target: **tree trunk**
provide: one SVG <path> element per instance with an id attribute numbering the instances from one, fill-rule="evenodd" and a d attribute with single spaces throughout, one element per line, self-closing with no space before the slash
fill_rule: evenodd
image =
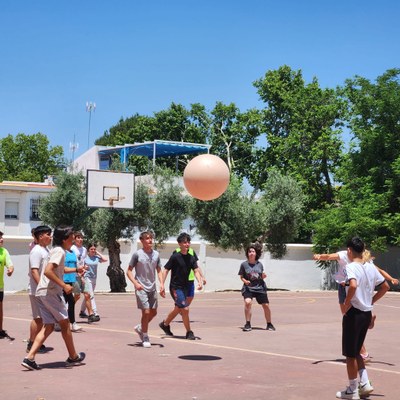
<path id="1" fill-rule="evenodd" d="M 111 292 L 126 292 L 126 287 L 127 285 L 124 272 L 121 267 L 120 252 L 120 244 L 115 240 L 110 240 L 107 244 L 108 251 L 109 255 L 109 260 L 110 264 L 107 269 L 107 275 L 110 281 L 110 286 Z"/>

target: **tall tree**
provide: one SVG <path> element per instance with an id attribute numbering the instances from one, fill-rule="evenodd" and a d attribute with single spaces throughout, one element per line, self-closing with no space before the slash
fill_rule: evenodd
<path id="1" fill-rule="evenodd" d="M 96 140 L 96 144 L 101 145 L 122 145 L 128 143 L 141 143 L 146 141 L 163 140 L 192 142 L 193 143 L 206 143 L 207 131 L 208 128 L 205 124 L 206 114 L 204 107 L 199 104 L 194 104 L 188 109 L 181 105 L 172 103 L 168 109 L 157 112 L 152 116 L 142 116 L 137 114 L 129 118 L 121 119 L 118 124 L 114 126 L 100 138 Z M 129 161 L 129 165 L 131 165 L 137 175 L 143 175 L 149 173 L 149 162 L 146 157 L 132 156 Z M 158 159 L 157 163 L 159 167 L 165 167 L 174 170 L 176 167 L 176 160 L 170 156 L 162 159 Z M 188 161 L 194 156 L 181 156 L 178 165 L 178 169 L 182 172 Z"/>
<path id="2" fill-rule="evenodd" d="M 226 161 L 230 170 L 238 176 L 243 178 L 247 178 L 253 163 L 253 150 L 260 132 L 260 113 L 257 109 L 252 109 L 242 113 L 233 102 L 226 106 L 221 102 L 217 102 L 211 113 L 209 121 L 210 129 L 208 142 L 212 145 L 212 153 L 217 155 Z"/>
<path id="3" fill-rule="evenodd" d="M 65 162 L 63 158 L 63 151 L 61 146 L 50 147 L 48 137 L 41 133 L 29 135 L 20 133 L 15 136 L 9 135 L 0 140 L 0 181 L 5 180 L 43 182 L 45 177 L 56 174 L 65 167 Z"/>
<path id="4" fill-rule="evenodd" d="M 293 71 L 289 66 L 282 66 L 278 70 L 268 71 L 262 79 L 257 80 L 254 84 L 261 98 L 266 104 L 263 113 L 264 130 L 266 137 L 266 147 L 257 149 L 257 161 L 249 180 L 254 187 L 261 187 L 267 176 L 270 168 L 274 167 L 296 179 L 301 185 L 306 198 L 307 207 L 309 210 L 321 207 L 334 201 L 334 186 L 332 180 L 340 163 L 342 155 L 342 142 L 340 138 L 342 122 L 341 118 L 346 103 L 333 89 L 321 89 L 315 77 L 310 84 L 305 84 L 301 71 Z"/>
<path id="5" fill-rule="evenodd" d="M 256 200 L 251 196 L 245 195 L 241 181 L 233 175 L 230 184 L 225 193 L 218 199 L 206 202 L 193 200 L 191 207 L 191 214 L 194 220 L 199 234 L 205 239 L 225 250 L 231 249 L 242 250 L 250 243 L 256 240 L 265 245 L 273 257 L 281 258 L 286 252 L 285 243 L 292 241 L 296 236 L 300 221 L 303 215 L 304 197 L 299 186 L 292 178 L 283 176 L 279 171 L 273 170 L 265 184 L 264 191 Z"/>

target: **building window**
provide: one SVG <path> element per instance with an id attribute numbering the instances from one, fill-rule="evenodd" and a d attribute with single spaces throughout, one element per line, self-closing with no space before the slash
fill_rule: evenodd
<path id="1" fill-rule="evenodd" d="M 39 208 L 41 200 L 42 199 L 38 198 L 36 199 L 31 199 L 30 202 L 30 220 L 33 221 L 38 221 L 40 220 L 39 213 Z"/>
<path id="2" fill-rule="evenodd" d="M 19 203 L 16 201 L 6 201 L 5 204 L 5 219 L 12 219 L 17 220 L 18 218 L 18 213 Z"/>

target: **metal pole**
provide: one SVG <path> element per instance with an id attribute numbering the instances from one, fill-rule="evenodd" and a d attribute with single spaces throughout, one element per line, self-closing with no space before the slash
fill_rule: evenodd
<path id="1" fill-rule="evenodd" d="M 96 104 L 91 102 L 86 102 L 86 111 L 89 112 L 89 117 L 88 134 L 88 148 L 89 150 L 90 142 L 90 137 L 91 119 L 91 112 L 96 110 Z"/>

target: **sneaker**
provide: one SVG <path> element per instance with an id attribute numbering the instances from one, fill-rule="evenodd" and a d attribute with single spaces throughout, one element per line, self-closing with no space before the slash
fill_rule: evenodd
<path id="1" fill-rule="evenodd" d="M 151 346 L 151 344 L 148 336 L 144 336 L 143 338 L 142 345 L 145 348 L 150 348 Z"/>
<path id="2" fill-rule="evenodd" d="M 95 322 L 101 321 L 100 320 L 100 316 L 98 314 L 94 314 Z"/>
<path id="3" fill-rule="evenodd" d="M 170 331 L 170 327 L 169 325 L 165 325 L 163 320 L 159 325 L 159 327 L 163 330 L 165 334 L 169 336 L 173 336 L 173 334 L 171 330 Z"/>
<path id="4" fill-rule="evenodd" d="M 67 364 L 70 365 L 74 365 L 82 363 L 86 356 L 86 354 L 84 352 L 80 352 L 75 359 L 71 359 L 69 356 L 68 359 L 66 361 Z"/>
<path id="5" fill-rule="evenodd" d="M 7 332 L 4 330 L 0 330 L 0 339 L 5 338 L 9 337 L 8 336 Z"/>
<path id="6" fill-rule="evenodd" d="M 143 334 L 141 329 L 141 325 L 139 324 L 134 327 L 134 331 L 138 334 L 141 341 L 143 341 Z M 145 347 L 144 345 L 143 347 Z"/>
<path id="7" fill-rule="evenodd" d="M 71 324 L 71 330 L 72 332 L 76 332 L 82 330 L 82 327 L 80 326 L 75 322 Z"/>
<path id="8" fill-rule="evenodd" d="M 57 323 L 54 324 L 54 329 L 56 332 L 60 332 L 61 330 L 61 328 L 59 324 Z"/>
<path id="9" fill-rule="evenodd" d="M 358 389 L 357 388 L 354 392 L 349 388 L 351 387 L 347 387 L 346 390 L 337 392 L 336 394 L 336 398 L 342 399 L 359 400 L 360 398 Z"/>
<path id="10" fill-rule="evenodd" d="M 194 340 L 196 339 L 194 335 L 193 330 L 192 332 L 191 330 L 187 332 L 186 335 L 186 339 L 189 340 Z"/>
<path id="11" fill-rule="evenodd" d="M 82 310 L 79 315 L 80 318 L 88 318 L 89 316 L 89 315 L 85 313 L 87 312 L 82 312 Z"/>
<path id="12" fill-rule="evenodd" d="M 359 395 L 363 397 L 369 396 L 373 391 L 374 390 L 373 386 L 372 386 L 370 381 L 368 381 L 368 382 L 362 385 L 360 382 L 359 387 Z"/>
<path id="13" fill-rule="evenodd" d="M 21 364 L 21 365 L 30 370 L 40 370 L 40 368 L 36 363 L 34 360 L 31 360 L 27 358 L 24 358 Z"/>
<path id="14" fill-rule="evenodd" d="M 43 344 L 42 344 L 38 351 L 38 353 L 46 353 L 47 351 L 47 349 L 45 345 Z"/>
<path id="15" fill-rule="evenodd" d="M 272 323 L 267 323 L 267 325 L 266 330 L 275 331 L 276 329 L 273 325 Z"/>
<path id="16" fill-rule="evenodd" d="M 243 328 L 243 331 L 251 331 L 252 329 L 250 322 L 246 322 Z"/>
<path id="17" fill-rule="evenodd" d="M 88 319 L 88 323 L 97 322 L 96 316 L 94 314 L 90 314 L 92 315 L 89 315 Z"/>
<path id="18" fill-rule="evenodd" d="M 46 353 L 47 351 L 46 345 L 42 344 L 38 351 L 38 353 Z M 29 353 L 33 344 L 33 342 L 29 340 L 28 339 L 27 345 L 26 352 Z"/>

